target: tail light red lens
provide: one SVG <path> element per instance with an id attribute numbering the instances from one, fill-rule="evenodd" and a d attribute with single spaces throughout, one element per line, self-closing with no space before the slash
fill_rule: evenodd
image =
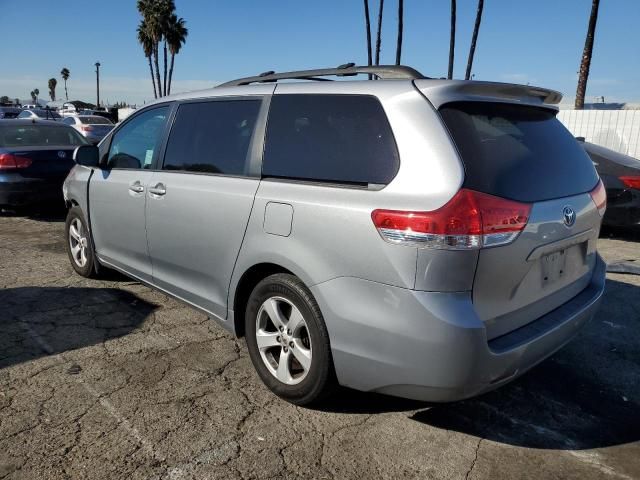
<path id="1" fill-rule="evenodd" d="M 91 126 L 83 125 L 79 128 L 83 131 L 89 132 L 93 130 L 93 127 Z"/>
<path id="2" fill-rule="evenodd" d="M 32 160 L 28 158 L 11 154 L 6 153 L 2 153 L 0 156 L 0 170 L 19 169 L 28 167 L 32 164 Z"/>
<path id="3" fill-rule="evenodd" d="M 604 185 L 600 179 L 596 187 L 589 193 L 592 199 L 597 208 L 600 215 L 603 216 L 606 210 L 606 205 L 607 201 L 606 196 L 606 191 Z"/>
<path id="4" fill-rule="evenodd" d="M 619 178 L 624 185 L 629 188 L 638 189 L 640 190 L 640 176 L 621 176 Z"/>
<path id="5" fill-rule="evenodd" d="M 372 219 L 381 236 L 388 242 L 428 248 L 453 249 L 473 249 L 507 244 L 512 242 L 526 226 L 531 210 L 531 205 L 517 202 L 462 188 L 449 202 L 437 210 L 418 212 L 413 211 L 375 210 L 372 214 Z"/>

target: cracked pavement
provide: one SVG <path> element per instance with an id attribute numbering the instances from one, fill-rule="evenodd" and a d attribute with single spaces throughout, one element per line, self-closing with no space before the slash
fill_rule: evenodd
<path id="1" fill-rule="evenodd" d="M 609 274 L 605 303 L 595 319 L 565 348 L 510 385 L 484 396 L 455 404 L 433 405 L 343 390 L 319 409 L 296 408 L 266 391 L 253 370 L 243 340 L 237 341 L 204 315 L 168 297 L 117 274 L 100 281 L 82 279 L 72 271 L 65 252 L 62 219 L 48 216 L 23 217 L 0 215 L 0 475 L 0 479 L 185 479 L 314 478 L 321 479 L 405 478 L 470 479 L 511 478 L 640 479 L 640 276 Z M 640 244 L 628 234 L 599 241 L 605 259 L 640 261 Z"/>

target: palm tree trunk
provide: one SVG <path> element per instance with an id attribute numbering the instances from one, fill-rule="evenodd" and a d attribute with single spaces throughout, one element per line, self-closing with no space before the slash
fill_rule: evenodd
<path id="1" fill-rule="evenodd" d="M 157 100 L 158 97 L 156 89 L 156 85 L 155 81 L 153 68 L 152 64 L 151 55 L 147 56 L 148 60 L 153 87 L 154 94 L 154 98 L 156 98 Z"/>
<path id="2" fill-rule="evenodd" d="M 584 108 L 584 101 L 589 73 L 595 36 L 595 32 L 599 6 L 599 0 L 593 0 L 586 39 L 580 66 L 575 103 L 575 109 L 580 110 Z"/>
<path id="3" fill-rule="evenodd" d="M 68 95 L 67 86 L 67 82 L 65 78 L 64 82 L 65 88 L 65 93 L 66 101 L 68 101 Z"/>
<path id="4" fill-rule="evenodd" d="M 483 8 L 484 0 L 478 0 L 478 6 L 477 11 L 471 43 L 469 52 L 468 61 L 465 74 L 465 81 L 470 79 L 475 52 L 477 40 L 478 35 L 482 17 Z"/>
<path id="5" fill-rule="evenodd" d="M 398 33 L 397 37 L 396 58 L 396 62 L 395 60 L 396 65 L 400 65 L 401 61 L 402 42 L 403 32 L 403 0 L 399 0 L 398 5 Z"/>
<path id="6" fill-rule="evenodd" d="M 163 44 L 164 54 L 164 76 L 163 81 L 164 79 L 163 88 L 163 93 L 166 97 L 167 93 L 167 48 L 166 39 Z"/>
<path id="7" fill-rule="evenodd" d="M 170 95 L 171 93 L 172 74 L 173 72 L 174 66 L 174 62 L 175 54 L 172 53 L 171 56 L 170 67 L 169 72 L 168 87 L 167 94 Z"/>
<path id="8" fill-rule="evenodd" d="M 370 18 L 369 5 L 369 0 L 364 0 L 365 20 L 366 31 L 367 51 L 367 57 L 368 61 L 367 65 L 372 66 L 372 57 L 371 34 Z"/>
<path id="9" fill-rule="evenodd" d="M 456 15 L 456 0 L 451 0 L 451 17 L 450 38 L 449 59 L 448 70 L 448 74 L 447 78 L 452 80 L 453 76 L 454 59 L 455 43 Z"/>
<path id="10" fill-rule="evenodd" d="M 370 15 L 369 8 L 369 4 L 368 0 L 364 0 L 365 22 L 366 31 L 367 53 L 367 65 L 370 66 L 372 65 L 372 53 L 371 36 Z M 373 77 L 372 75 L 367 75 L 370 81 Z"/>
<path id="11" fill-rule="evenodd" d="M 161 82 L 159 64 L 159 52 L 158 45 L 156 42 L 154 49 L 154 61 L 156 78 L 158 94 L 158 97 L 162 97 Z"/>
<path id="12" fill-rule="evenodd" d="M 381 40 L 381 33 L 383 14 L 384 0 L 380 0 L 378 19 L 377 28 L 377 35 L 375 51 L 375 66 L 380 64 Z"/>

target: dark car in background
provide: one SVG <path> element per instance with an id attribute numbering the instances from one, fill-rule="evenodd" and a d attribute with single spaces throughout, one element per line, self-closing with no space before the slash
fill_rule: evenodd
<path id="1" fill-rule="evenodd" d="M 0 106 L 0 119 L 8 119 L 17 118 L 18 116 L 22 111 L 22 109 L 17 107 L 4 106 Z"/>
<path id="2" fill-rule="evenodd" d="M 41 120 L 14 120 L 0 120 L 0 207 L 11 207 L 31 206 L 48 202 L 63 202 L 62 185 L 65 178 L 74 165 L 73 154 L 75 147 L 89 143 L 74 129 L 60 122 Z"/>
<path id="3" fill-rule="evenodd" d="M 640 226 L 640 160 L 592 143 L 584 142 L 582 138 L 578 138 L 591 158 L 605 186 L 607 197 L 607 209 L 603 221 L 604 225 L 617 227 Z"/>

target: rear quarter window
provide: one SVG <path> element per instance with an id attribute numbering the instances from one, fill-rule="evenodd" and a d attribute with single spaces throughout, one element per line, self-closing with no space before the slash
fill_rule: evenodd
<path id="1" fill-rule="evenodd" d="M 556 117 L 556 111 L 544 108 L 485 102 L 456 102 L 441 106 L 440 113 L 460 153 L 465 169 L 465 186 L 471 189 L 523 202 L 533 202 L 575 195 L 589 191 L 597 184 L 598 177 L 592 162 L 581 146 Z"/>
<path id="2" fill-rule="evenodd" d="M 272 97 L 268 120 L 263 165 L 263 176 L 335 183 L 358 184 L 388 184 L 395 176 L 399 167 L 399 159 L 395 142 L 388 120 L 379 101 L 375 97 L 362 95 L 329 95 L 283 94 Z"/>

